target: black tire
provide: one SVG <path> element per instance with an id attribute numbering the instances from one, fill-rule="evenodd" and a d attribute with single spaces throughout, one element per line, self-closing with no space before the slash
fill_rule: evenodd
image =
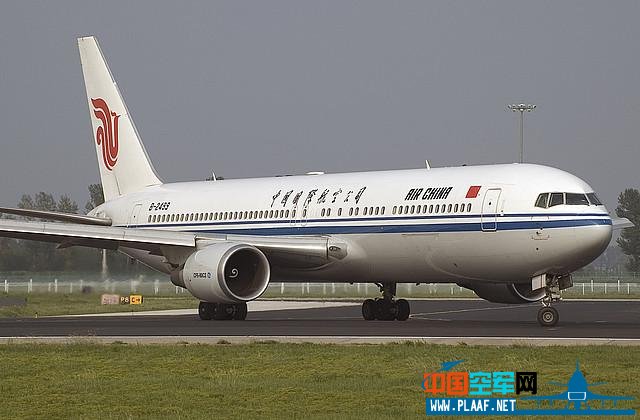
<path id="1" fill-rule="evenodd" d="M 209 320 L 213 319 L 216 309 L 216 304 L 208 302 L 201 302 L 199 303 L 198 312 L 199 316 L 201 320 Z"/>
<path id="2" fill-rule="evenodd" d="M 233 315 L 233 319 L 236 320 L 245 320 L 248 313 L 248 311 L 247 304 L 243 302 L 235 305 L 235 310 Z"/>
<path id="3" fill-rule="evenodd" d="M 396 309 L 397 307 L 396 315 L 396 319 L 400 321 L 405 321 L 409 318 L 410 314 L 410 306 L 408 301 L 404 299 L 400 299 L 396 301 Z"/>
<path id="4" fill-rule="evenodd" d="M 377 320 L 392 321 L 396 319 L 397 307 L 395 301 L 386 300 L 382 299 L 375 300 L 376 308 L 376 316 Z"/>
<path id="5" fill-rule="evenodd" d="M 538 312 L 537 319 L 540 325 L 544 327 L 551 327 L 556 325 L 559 320 L 559 313 L 555 308 L 551 307 L 542 307 Z"/>
<path id="6" fill-rule="evenodd" d="M 375 320 L 376 318 L 376 307 L 375 302 L 371 299 L 367 299 L 363 302 L 362 307 L 362 314 L 364 319 L 367 320 Z"/>
<path id="7" fill-rule="evenodd" d="M 222 304 L 222 303 L 217 305 L 215 313 L 213 317 L 213 319 L 218 320 L 229 320 L 233 319 L 234 311 L 234 305 L 230 304 Z"/>

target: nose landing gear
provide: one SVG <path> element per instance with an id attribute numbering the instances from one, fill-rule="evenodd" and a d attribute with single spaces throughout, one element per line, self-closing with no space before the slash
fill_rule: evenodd
<path id="1" fill-rule="evenodd" d="M 537 319 L 539 324 L 544 327 L 551 327 L 556 325 L 559 320 L 559 314 L 557 310 L 550 305 L 561 300 L 560 291 L 570 287 L 573 285 L 571 275 L 560 276 L 550 275 L 546 275 L 545 296 L 541 301 L 543 306 L 538 312 Z"/>
<path id="2" fill-rule="evenodd" d="M 362 315 L 365 320 L 395 320 L 404 321 L 408 319 L 410 314 L 410 307 L 409 302 L 404 299 L 395 300 L 396 290 L 396 283 L 384 283 L 377 285 L 383 294 L 382 298 L 374 299 L 367 299 L 363 302 L 362 309 Z"/>

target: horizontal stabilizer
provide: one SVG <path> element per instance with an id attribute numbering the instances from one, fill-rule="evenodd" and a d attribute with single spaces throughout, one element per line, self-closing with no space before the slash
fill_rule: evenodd
<path id="1" fill-rule="evenodd" d="M 615 230 L 623 229 L 626 228 L 633 227 L 635 226 L 629 219 L 625 218 L 612 218 L 612 228 Z"/>
<path id="2" fill-rule="evenodd" d="M 109 226 L 113 225 L 111 219 L 75 214 L 58 212 L 37 210 L 16 208 L 0 207 L 0 213 L 10 214 L 27 217 L 44 219 L 65 222 L 89 225 Z"/>

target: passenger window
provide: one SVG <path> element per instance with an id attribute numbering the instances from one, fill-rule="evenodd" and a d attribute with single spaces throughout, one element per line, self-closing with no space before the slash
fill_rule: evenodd
<path id="1" fill-rule="evenodd" d="M 457 213 L 458 211 L 458 204 L 456 203 L 454 207 L 454 213 Z"/>
<path id="2" fill-rule="evenodd" d="M 394 206 L 392 210 L 392 214 L 395 215 L 397 210 L 397 206 Z"/>
<path id="3" fill-rule="evenodd" d="M 359 212 L 359 208 L 357 206 L 355 209 L 355 216 L 358 216 Z"/>
<path id="4" fill-rule="evenodd" d="M 416 209 L 416 213 L 419 214 L 420 214 L 421 210 L 421 205 L 418 205 Z"/>
<path id="5" fill-rule="evenodd" d="M 435 212 L 436 214 L 440 212 L 439 211 L 440 206 L 438 203 L 435 207 Z"/>
<path id="6" fill-rule="evenodd" d="M 584 194 L 572 193 L 566 193 L 566 204 L 569 205 L 584 205 L 588 206 L 589 204 L 587 198 Z"/>
<path id="7" fill-rule="evenodd" d="M 411 214 L 414 214 L 415 212 L 415 205 L 412 205 L 411 208 Z"/>
<path id="8" fill-rule="evenodd" d="M 429 205 L 429 212 L 430 214 L 433 213 L 433 205 Z"/>
<path id="9" fill-rule="evenodd" d="M 327 215 L 328 218 L 331 214 L 331 208 L 328 208 L 327 211 L 326 215 Z"/>
<path id="10" fill-rule="evenodd" d="M 405 214 L 409 214 L 409 207 L 407 204 L 404 208 L 404 212 Z"/>
<path id="11" fill-rule="evenodd" d="M 284 210 L 280 210 L 280 218 L 284 218 Z"/>
<path id="12" fill-rule="evenodd" d="M 403 210 L 403 208 L 401 205 L 398 210 L 398 214 L 402 214 Z"/>
<path id="13" fill-rule="evenodd" d="M 363 210 L 363 215 L 367 215 L 368 208 L 366 207 L 364 207 Z"/>
<path id="14" fill-rule="evenodd" d="M 552 193 L 550 196 L 548 207 L 551 207 L 564 204 L 564 194 L 562 193 Z"/>
<path id="15" fill-rule="evenodd" d="M 355 209 L 351 208 L 349 210 L 349 216 L 352 216 L 353 214 L 353 210 Z"/>
<path id="16" fill-rule="evenodd" d="M 338 216 L 341 216 L 342 210 L 342 208 L 338 208 Z"/>
<path id="17" fill-rule="evenodd" d="M 448 207 L 447 212 L 450 213 L 452 209 L 452 204 L 448 204 Z"/>
<path id="18" fill-rule="evenodd" d="M 289 218 L 289 210 L 286 210 L 285 215 L 286 218 Z"/>
<path id="19" fill-rule="evenodd" d="M 321 217 L 324 217 L 325 215 L 325 211 L 324 207 L 321 211 Z"/>
<path id="20" fill-rule="evenodd" d="M 294 218 L 295 218 L 296 214 L 296 209 L 293 209 L 291 213 L 291 217 Z"/>
<path id="21" fill-rule="evenodd" d="M 379 213 L 379 207 L 376 207 L 375 210 L 375 215 L 378 215 Z"/>
<path id="22" fill-rule="evenodd" d="M 471 203 L 468 203 L 467 206 L 467 210 L 465 211 L 470 212 L 471 212 Z"/>
<path id="23" fill-rule="evenodd" d="M 587 195 L 588 199 L 592 206 L 593 205 L 599 206 L 603 205 L 601 201 L 599 199 L 596 194 L 592 192 L 593 193 L 587 193 Z"/>
<path id="24" fill-rule="evenodd" d="M 381 215 L 384 215 L 385 213 L 385 206 L 382 206 L 381 211 Z"/>

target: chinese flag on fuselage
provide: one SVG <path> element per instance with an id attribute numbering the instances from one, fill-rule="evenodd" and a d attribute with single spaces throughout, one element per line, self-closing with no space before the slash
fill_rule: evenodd
<path id="1" fill-rule="evenodd" d="M 481 188 L 481 186 L 471 186 L 468 191 L 465 198 L 477 198 L 478 195 Z"/>

